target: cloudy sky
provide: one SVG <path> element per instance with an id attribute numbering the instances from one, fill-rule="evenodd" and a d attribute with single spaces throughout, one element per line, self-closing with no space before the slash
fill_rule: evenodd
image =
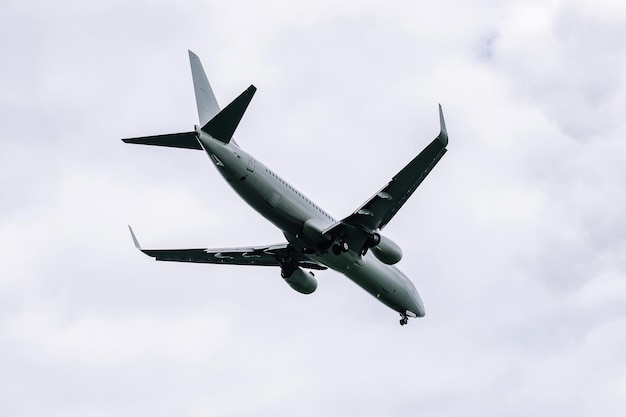
<path id="1" fill-rule="evenodd" d="M 305 1 L 28 1 L 6 0 L 0 4 L 0 413 L 4 416 L 414 416 L 622 416 L 626 414 L 626 123 L 626 3 L 618 0 L 526 1 Z M 414 281 L 426 305 L 427 316 L 399 327 L 397 315 L 336 272 L 320 272 L 318 292 L 306 297 L 288 288 L 275 269 L 158 263 L 134 250 L 126 225 L 132 224 L 145 247 L 219 247 L 280 242 L 282 234 L 238 199 L 201 152 L 124 145 L 119 138 L 189 130 L 198 122 L 186 49 L 199 54 L 222 106 L 253 82 L 259 89 L 236 134 L 237 142 L 338 218 L 350 214 L 438 134 L 437 103 L 442 102 L 450 136 L 449 152 L 384 231 L 404 248 L 405 257 L 398 266 Z"/>

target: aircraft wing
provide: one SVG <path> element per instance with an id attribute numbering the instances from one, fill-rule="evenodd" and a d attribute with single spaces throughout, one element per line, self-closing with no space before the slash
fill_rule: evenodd
<path id="1" fill-rule="evenodd" d="M 384 228 L 405 203 L 447 151 L 448 137 L 441 107 L 439 105 L 439 111 L 441 130 L 439 135 L 405 167 L 392 178 L 390 182 L 373 196 L 352 214 L 323 232 L 333 237 L 342 235 L 348 238 L 355 238 L 354 230 L 364 230 L 372 232 Z"/>
<path id="2" fill-rule="evenodd" d="M 301 253 L 295 250 L 287 243 L 262 246 L 234 248 L 208 249 L 204 248 L 188 249 L 142 249 L 130 225 L 129 229 L 135 245 L 137 249 L 149 256 L 154 258 L 158 261 L 167 261 L 201 263 L 240 265 L 271 266 L 280 266 L 288 261 L 295 262 L 298 266 L 303 268 L 321 270 L 326 269 L 326 267 L 306 257 Z"/>

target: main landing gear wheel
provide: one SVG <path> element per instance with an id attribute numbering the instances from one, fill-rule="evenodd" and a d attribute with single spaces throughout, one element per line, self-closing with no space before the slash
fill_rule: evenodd
<path id="1" fill-rule="evenodd" d="M 339 255 L 339 254 L 347 252 L 349 250 L 349 246 L 347 242 L 343 241 L 342 241 L 332 245 L 332 250 L 335 255 Z"/>

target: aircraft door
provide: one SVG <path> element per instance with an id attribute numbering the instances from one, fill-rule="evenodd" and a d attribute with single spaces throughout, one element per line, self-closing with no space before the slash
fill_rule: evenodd
<path id="1" fill-rule="evenodd" d="M 254 172 L 255 167 L 256 163 L 255 159 L 251 156 L 249 156 L 249 159 L 248 164 L 246 169 L 250 172 Z"/>

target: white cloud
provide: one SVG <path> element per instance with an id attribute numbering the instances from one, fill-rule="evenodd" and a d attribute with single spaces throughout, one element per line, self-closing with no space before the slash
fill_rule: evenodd
<path id="1" fill-rule="evenodd" d="M 624 266 L 624 119 L 624 8 L 617 2 L 444 2 L 427 4 L 398 2 L 238 2 L 120 2 L 94 5 L 77 2 L 8 2 L 0 6 L 0 52 L 4 58 L 0 74 L 0 195 L 0 369 L 0 408 L 5 416 L 52 415 L 404 415 L 418 411 L 431 415 L 622 415 L 624 411 Z M 348 214 L 393 175 L 437 133 L 436 102 L 443 102 L 450 139 L 449 152 L 386 230 L 404 249 L 405 258 L 399 266 L 413 279 L 426 304 L 427 316 L 401 328 L 394 313 L 336 273 L 321 272 L 319 291 L 308 297 L 293 292 L 273 269 L 156 263 L 134 250 L 125 224 L 132 223 L 144 246 L 228 246 L 277 242 L 282 235 L 239 200 L 199 152 L 123 146 L 120 137 L 190 130 L 196 118 L 186 53 L 188 47 L 202 58 L 222 105 L 252 82 L 260 89 L 237 133 L 237 141 L 338 217 Z"/>

